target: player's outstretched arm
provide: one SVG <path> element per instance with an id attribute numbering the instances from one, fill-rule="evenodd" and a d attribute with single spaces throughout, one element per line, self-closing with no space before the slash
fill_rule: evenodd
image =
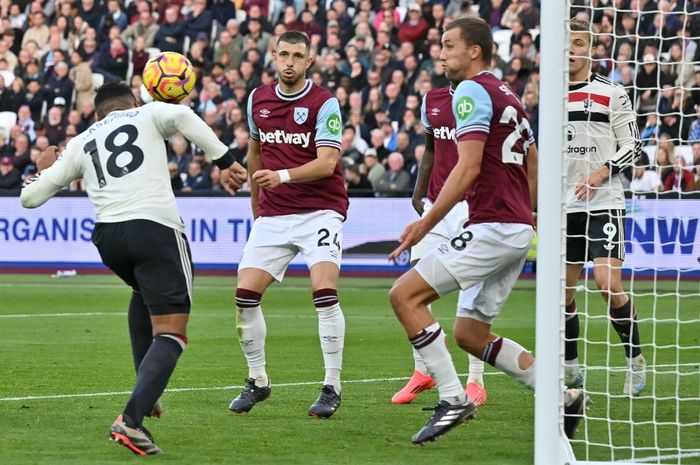
<path id="1" fill-rule="evenodd" d="M 57 157 L 57 146 L 48 146 L 40 155 L 37 161 L 37 166 L 39 173 L 26 179 L 23 185 L 20 197 L 21 204 L 25 208 L 35 208 L 40 206 L 74 180 L 81 177 L 79 164 L 74 162 L 75 157 L 72 157 L 68 147 L 64 152 L 61 157 Z"/>
<path id="2" fill-rule="evenodd" d="M 420 162 L 417 179 L 412 198 L 412 204 L 419 216 L 423 214 L 424 205 L 422 199 L 426 196 L 431 175 L 434 163 L 434 139 L 432 134 L 425 133 L 425 151 L 423 157 Z"/>
<path id="3" fill-rule="evenodd" d="M 257 171 L 252 177 L 260 186 L 266 189 L 273 189 L 281 184 L 291 182 L 303 182 L 326 178 L 333 175 L 339 160 L 340 156 L 339 150 L 335 148 L 322 146 L 317 148 L 317 158 L 303 165 L 293 168 L 275 171 L 262 169 Z"/>

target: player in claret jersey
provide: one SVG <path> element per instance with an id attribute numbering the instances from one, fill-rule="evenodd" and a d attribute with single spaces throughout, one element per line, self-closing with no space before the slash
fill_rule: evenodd
<path id="1" fill-rule="evenodd" d="M 491 327 L 502 308 L 520 273 L 534 235 L 532 208 L 536 203 L 537 152 L 527 118 L 519 100 L 506 85 L 488 71 L 493 43 L 490 27 L 480 18 L 460 18 L 448 23 L 443 34 L 441 58 L 445 63 L 446 76 L 456 87 L 452 101 L 452 109 L 455 117 L 458 160 L 428 214 L 408 226 L 400 238 L 401 244 L 389 257 L 395 257 L 420 240 L 469 192 L 469 224 L 461 234 L 442 244 L 423 257 L 414 268 L 398 279 L 390 293 L 391 303 L 413 346 L 419 353 L 438 388 L 440 399 L 429 422 L 411 439 L 416 445 L 434 440 L 474 415 L 476 409 L 465 394 L 445 343 L 444 331 L 426 306 L 439 297 L 459 289 L 467 289 L 480 283 L 482 287 L 471 308 L 455 323 L 455 337 L 460 347 L 498 368 L 531 389 L 535 380 L 535 362 L 530 352 L 514 341 L 492 333 Z M 585 405 L 585 395 L 579 390 L 571 390 L 566 397 L 565 431 L 571 437 Z"/>
<path id="2" fill-rule="evenodd" d="M 326 418 L 332 416 L 341 401 L 340 376 L 344 343 L 345 324 L 337 293 L 337 284 L 341 259 L 342 226 L 347 212 L 348 200 L 339 163 L 342 126 L 338 101 L 331 93 L 306 79 L 306 71 L 312 63 L 309 38 L 301 32 L 289 31 L 279 37 L 274 58 L 280 81 L 254 89 L 248 99 L 248 120 L 250 127 L 248 162 L 251 177 L 253 214 L 256 219 L 239 265 L 236 298 L 238 336 L 249 370 L 246 386 L 231 403 L 229 409 L 234 412 L 247 412 L 270 395 L 269 377 L 266 371 L 265 348 L 266 327 L 260 304 L 262 295 L 273 281 L 281 281 L 289 262 L 300 252 L 310 271 L 313 299 L 318 316 L 318 329 L 325 367 L 325 380 L 319 397 L 308 411 L 309 415 Z"/>
<path id="3" fill-rule="evenodd" d="M 567 233 L 565 383 L 570 386 L 581 386 L 584 380 L 578 364 L 577 342 L 580 330 L 575 300 L 575 290 L 583 265 L 589 260 L 593 262 L 594 280 L 609 308 L 610 320 L 624 347 L 627 367 L 623 393 L 630 396 L 638 396 L 646 384 L 646 362 L 641 352 L 640 338 L 635 309 L 622 284 L 622 268 L 625 250 L 624 238 L 625 199 L 619 171 L 632 165 L 641 152 L 641 143 L 632 104 L 623 86 L 590 71 L 592 35 L 589 23 L 575 18 L 570 21 L 569 59 L 569 75 L 567 173 Z"/>
<path id="4" fill-rule="evenodd" d="M 424 97 L 421 109 L 421 119 L 425 129 L 425 153 L 421 161 L 418 177 L 413 196 L 413 205 L 419 215 L 424 216 L 428 214 L 447 178 L 457 162 L 457 148 L 454 141 L 455 121 L 452 109 L 452 97 L 455 89 L 451 86 L 443 88 L 430 90 Z M 463 230 L 468 220 L 469 207 L 465 198 L 457 203 L 443 219 L 417 244 L 411 250 L 411 261 L 414 265 L 433 248 L 459 235 Z M 414 373 L 406 385 L 392 397 L 392 403 L 399 404 L 410 403 L 418 394 L 435 386 L 435 382 L 428 373 L 418 351 L 414 348 Z M 469 376 L 466 390 L 468 396 L 476 407 L 486 402 L 486 392 L 483 379 L 484 361 L 469 354 Z M 457 318 L 466 317 L 468 310 L 474 308 L 474 300 L 481 289 L 480 285 L 459 292 Z"/>

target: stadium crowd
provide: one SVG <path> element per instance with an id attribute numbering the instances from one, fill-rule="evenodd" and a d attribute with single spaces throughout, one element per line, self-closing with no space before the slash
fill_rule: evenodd
<path id="1" fill-rule="evenodd" d="M 198 74 L 197 86 L 184 102 L 198 113 L 245 166 L 247 145 L 246 100 L 252 89 L 275 80 L 272 57 L 278 35 L 287 30 L 303 31 L 311 37 L 314 62 L 308 77 L 332 91 L 339 100 L 344 123 L 341 161 L 351 196 L 410 196 L 424 149 L 420 110 L 422 97 L 429 89 L 449 85 L 438 63 L 442 27 L 453 17 L 478 14 L 491 25 L 496 40 L 492 71 L 520 95 L 534 131 L 538 133 L 540 0 L 189 0 L 0 0 L 0 190 L 18 190 L 23 177 L 35 172 L 34 160 L 47 145 L 62 145 L 95 121 L 92 100 L 95 86 L 110 80 L 127 80 L 140 102 L 149 100 L 140 75 L 149 57 L 162 50 L 186 53 Z M 625 85 L 637 108 L 646 153 L 638 167 L 626 171 L 625 180 L 632 191 L 690 191 L 700 186 L 700 2 L 694 0 L 574 0 L 571 13 L 590 17 L 597 27 L 594 70 Z M 177 191 L 221 191 L 219 170 L 179 134 L 167 141 L 173 189 Z"/>

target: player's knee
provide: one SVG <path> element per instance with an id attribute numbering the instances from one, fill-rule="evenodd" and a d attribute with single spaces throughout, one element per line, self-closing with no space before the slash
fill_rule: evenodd
<path id="1" fill-rule="evenodd" d="M 465 332 L 455 332 L 455 340 L 458 346 L 462 349 L 476 356 L 481 357 L 481 351 L 479 347 L 479 342 L 477 337 L 473 333 L 469 332 Z"/>
<path id="2" fill-rule="evenodd" d="M 252 309 L 257 307 L 260 305 L 262 294 L 257 292 L 246 289 L 241 288 L 237 288 L 236 293 L 236 305 L 237 309 L 241 310 Z"/>
<path id="3" fill-rule="evenodd" d="M 399 283 L 395 283 L 389 292 L 389 300 L 396 314 L 401 313 L 407 308 L 407 304 L 409 300 L 409 294 L 403 285 Z"/>

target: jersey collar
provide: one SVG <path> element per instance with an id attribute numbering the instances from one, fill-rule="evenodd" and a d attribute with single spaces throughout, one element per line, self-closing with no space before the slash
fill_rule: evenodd
<path id="1" fill-rule="evenodd" d="M 302 97 L 306 95 L 311 89 L 312 85 L 312 81 L 308 78 L 305 85 L 299 92 L 292 94 L 287 94 L 281 91 L 279 87 L 279 82 L 275 86 L 275 92 L 278 98 L 288 101 L 292 101 L 297 100 Z"/>
<path id="2" fill-rule="evenodd" d="M 595 74 L 591 73 L 586 80 L 586 81 L 575 84 L 569 86 L 569 90 L 571 91 L 573 90 L 577 90 L 582 88 L 589 84 L 593 79 Z"/>

